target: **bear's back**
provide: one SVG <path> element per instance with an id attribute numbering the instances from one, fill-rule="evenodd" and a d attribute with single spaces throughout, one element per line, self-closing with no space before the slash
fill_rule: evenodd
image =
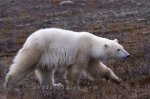
<path id="1" fill-rule="evenodd" d="M 49 28 L 47 29 L 43 29 L 36 31 L 33 35 L 33 36 L 36 35 L 35 37 L 41 40 L 49 42 L 50 41 L 56 41 L 54 42 L 58 41 L 62 41 L 60 42 L 65 41 L 70 41 L 75 40 L 80 37 L 80 33 L 67 30 L 65 30 L 54 28 Z"/>
<path id="2" fill-rule="evenodd" d="M 86 34 L 78 32 L 70 31 L 71 30 L 66 30 L 54 28 L 49 28 L 45 29 L 42 29 L 35 32 L 29 36 L 25 44 L 23 44 L 29 47 L 33 45 L 36 45 L 37 47 L 40 46 L 40 48 L 44 48 L 45 49 L 47 47 L 60 48 L 62 47 L 67 49 L 68 48 L 79 48 L 80 44 L 78 43 L 82 43 L 81 41 L 84 37 Z"/>

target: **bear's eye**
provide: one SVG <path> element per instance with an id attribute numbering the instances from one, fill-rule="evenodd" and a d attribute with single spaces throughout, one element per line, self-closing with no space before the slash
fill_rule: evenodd
<path id="1" fill-rule="evenodd" d="M 117 49 L 117 51 L 120 51 L 120 49 Z"/>

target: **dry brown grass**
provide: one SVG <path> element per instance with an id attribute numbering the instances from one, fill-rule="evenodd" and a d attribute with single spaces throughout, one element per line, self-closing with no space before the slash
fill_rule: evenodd
<path id="1" fill-rule="evenodd" d="M 150 13 L 150 9 L 148 8 L 149 0 L 143 0 L 142 2 L 138 0 L 131 0 L 136 2 L 117 0 L 111 3 L 107 1 L 94 0 L 94 2 L 87 1 L 83 1 L 75 0 L 75 6 L 77 6 L 73 8 L 70 6 L 57 6 L 61 0 L 55 0 L 51 1 L 45 0 L 37 0 L 37 2 L 31 2 L 30 0 L 20 1 L 14 1 L 6 0 L 4 1 L 0 1 L 0 28 L 0 75 L 0 99 L 51 99 L 149 99 L 150 97 L 150 38 L 150 21 L 149 17 Z M 19 48 L 21 48 L 27 37 L 33 32 L 39 28 L 55 27 L 69 29 L 79 31 L 88 31 L 96 35 L 113 39 L 115 38 L 119 39 L 119 41 L 128 51 L 132 55 L 129 59 L 125 61 L 121 60 L 113 61 L 111 60 L 103 62 L 112 69 L 123 81 L 119 86 L 110 81 L 101 80 L 91 81 L 83 77 L 79 86 L 88 91 L 86 91 L 75 89 L 65 90 L 67 89 L 54 89 L 44 90 L 44 95 L 42 95 L 38 82 L 33 74 L 28 77 L 24 80 L 14 89 L 12 93 L 6 94 L 4 91 L 3 85 L 5 76 L 8 71 L 8 68 L 12 61 Z M 64 71 L 57 71 L 56 76 L 58 82 L 64 82 L 62 76 Z M 125 12 L 133 12 L 130 14 L 122 14 L 122 10 Z M 82 3 L 89 6 L 81 5 Z M 2 4 L 6 4 L 6 6 L 2 6 Z M 2 9 L 7 9 L 3 12 Z M 138 3 L 138 5 L 135 4 Z"/>

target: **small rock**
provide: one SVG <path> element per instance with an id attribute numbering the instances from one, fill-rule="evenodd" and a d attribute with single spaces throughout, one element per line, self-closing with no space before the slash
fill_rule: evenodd
<path id="1" fill-rule="evenodd" d="M 63 1 L 59 3 L 60 6 L 71 5 L 75 4 L 74 3 L 74 2 L 70 0 L 65 0 L 67 1 Z"/>
<path id="2" fill-rule="evenodd" d="M 143 35 L 149 35 L 150 33 L 150 32 L 144 32 Z"/>
<path id="3" fill-rule="evenodd" d="M 137 21 L 144 21 L 146 19 L 142 18 L 138 18 Z"/>

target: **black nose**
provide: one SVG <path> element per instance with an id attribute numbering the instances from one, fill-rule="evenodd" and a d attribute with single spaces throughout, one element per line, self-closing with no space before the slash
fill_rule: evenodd
<path id="1" fill-rule="evenodd" d="M 126 58 L 129 58 L 130 56 L 131 55 L 127 55 Z"/>

